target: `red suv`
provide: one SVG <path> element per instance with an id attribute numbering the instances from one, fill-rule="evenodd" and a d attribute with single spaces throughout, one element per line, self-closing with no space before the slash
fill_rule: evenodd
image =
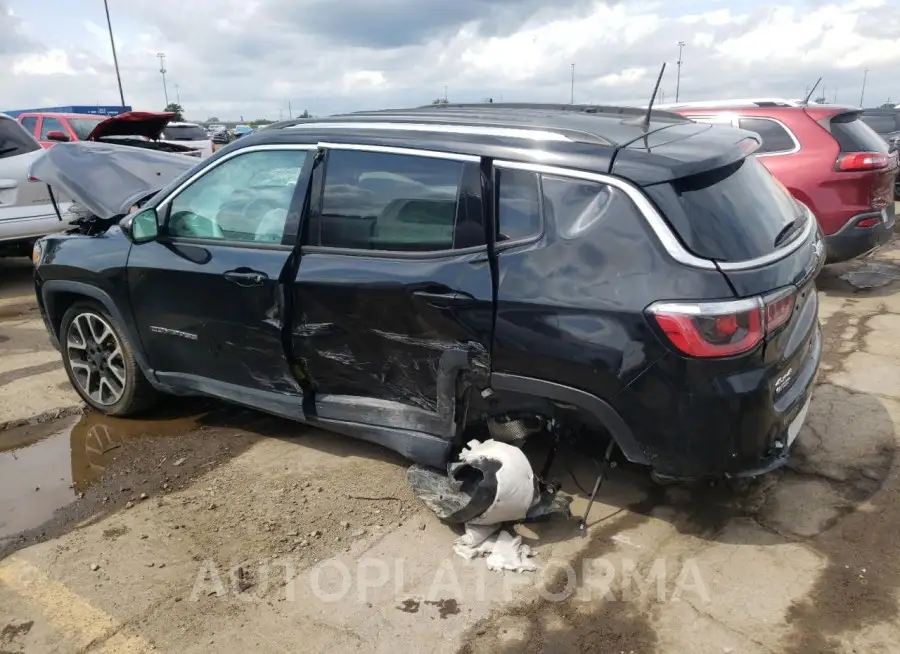
<path id="1" fill-rule="evenodd" d="M 763 142 L 756 154 L 760 161 L 794 196 L 813 210 L 825 236 L 827 261 L 833 263 L 859 256 L 890 240 L 895 220 L 893 188 L 898 176 L 898 153 L 890 151 L 887 143 L 860 119 L 862 109 L 835 105 L 803 104 L 787 100 L 750 100 L 668 105 L 664 107 L 696 121 L 731 125 L 758 133 Z"/>

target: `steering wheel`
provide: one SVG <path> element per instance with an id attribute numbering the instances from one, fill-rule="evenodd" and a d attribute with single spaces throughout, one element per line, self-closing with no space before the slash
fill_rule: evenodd
<path id="1" fill-rule="evenodd" d="M 217 223 L 205 217 L 188 210 L 182 210 L 169 217 L 169 230 L 177 236 L 212 239 L 224 239 L 224 235 Z"/>

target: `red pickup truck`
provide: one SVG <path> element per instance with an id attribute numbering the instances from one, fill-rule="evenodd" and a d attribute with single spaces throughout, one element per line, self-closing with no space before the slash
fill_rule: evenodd
<path id="1" fill-rule="evenodd" d="M 42 147 L 49 148 L 57 142 L 64 142 L 85 140 L 94 128 L 108 117 L 82 114 L 39 112 L 41 113 L 24 113 L 19 115 L 17 121 L 39 141 Z"/>

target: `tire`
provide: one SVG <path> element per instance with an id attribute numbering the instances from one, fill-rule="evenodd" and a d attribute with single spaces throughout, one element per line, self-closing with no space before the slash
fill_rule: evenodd
<path id="1" fill-rule="evenodd" d="M 82 301 L 76 303 L 65 312 L 60 327 L 60 348 L 66 372 L 73 387 L 87 404 L 94 409 L 107 415 L 124 417 L 138 413 L 153 405 L 159 395 L 146 378 L 135 360 L 132 346 L 121 327 L 101 304 L 91 301 Z"/>

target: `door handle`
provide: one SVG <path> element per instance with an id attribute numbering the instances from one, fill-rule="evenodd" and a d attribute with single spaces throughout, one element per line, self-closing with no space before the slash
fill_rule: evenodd
<path id="1" fill-rule="evenodd" d="M 249 287 L 262 285 L 268 279 L 268 275 L 262 272 L 246 269 L 238 269 L 236 270 L 228 271 L 224 273 L 225 279 L 242 287 Z"/>
<path id="2" fill-rule="evenodd" d="M 420 290 L 413 292 L 413 296 L 422 300 L 435 307 L 465 306 L 473 304 L 476 300 L 474 296 L 465 292 L 455 291 L 436 292 Z"/>
<path id="3" fill-rule="evenodd" d="M 12 179 L 0 179 L 0 190 L 4 190 L 15 189 L 18 185 L 16 180 Z"/>

